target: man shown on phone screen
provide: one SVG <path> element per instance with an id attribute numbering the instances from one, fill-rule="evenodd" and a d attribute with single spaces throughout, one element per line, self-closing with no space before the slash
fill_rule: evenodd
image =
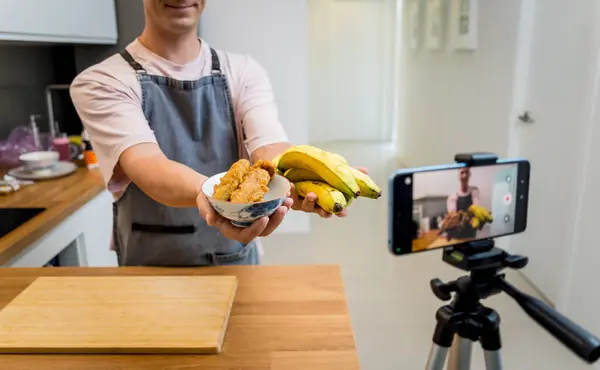
<path id="1" fill-rule="evenodd" d="M 459 170 L 459 188 L 457 193 L 449 196 L 447 202 L 447 208 L 448 212 L 462 211 L 466 212 L 472 204 L 478 205 L 480 202 L 479 189 L 469 184 L 471 173 L 469 168 L 463 168 Z M 458 238 L 475 238 L 476 236 L 477 230 L 472 228 L 469 223 L 466 227 L 462 228 L 460 235 L 457 235 Z"/>

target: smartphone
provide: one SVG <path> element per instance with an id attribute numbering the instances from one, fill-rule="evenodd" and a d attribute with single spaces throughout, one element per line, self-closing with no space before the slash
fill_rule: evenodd
<path id="1" fill-rule="evenodd" d="M 472 241 L 499 237 L 523 232 L 526 228 L 530 170 L 530 163 L 522 158 L 511 160 L 500 160 L 490 165 L 469 167 L 462 163 L 399 170 L 390 179 L 389 249 L 395 256 L 443 248 Z"/>

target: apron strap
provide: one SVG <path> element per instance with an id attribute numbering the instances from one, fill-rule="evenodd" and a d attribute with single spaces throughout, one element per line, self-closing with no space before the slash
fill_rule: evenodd
<path id="1" fill-rule="evenodd" d="M 210 48 L 212 61 L 212 74 L 217 75 L 217 74 L 221 74 L 221 70 L 219 58 L 216 51 L 212 48 Z"/>
<path id="2" fill-rule="evenodd" d="M 123 50 L 120 54 L 127 62 L 136 72 L 145 72 L 145 70 L 132 56 L 127 50 Z M 212 48 L 211 48 L 212 70 L 212 74 L 222 74 L 221 70 L 220 61 L 217 52 Z"/>
<path id="3" fill-rule="evenodd" d="M 134 59 L 130 53 L 126 50 L 124 49 L 120 54 L 136 72 L 144 72 L 145 74 L 145 69 L 136 61 Z"/>

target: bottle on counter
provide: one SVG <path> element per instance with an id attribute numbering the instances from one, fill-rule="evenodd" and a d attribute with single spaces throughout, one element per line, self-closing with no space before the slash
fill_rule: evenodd
<path id="1" fill-rule="evenodd" d="M 32 133 L 34 144 L 36 150 L 41 150 L 41 144 L 39 130 L 36 120 L 37 118 L 41 118 L 41 116 L 39 115 L 34 114 L 30 115 L 30 128 Z"/>
<path id="2" fill-rule="evenodd" d="M 97 159 L 87 132 L 84 130 L 81 137 L 82 139 L 83 153 L 84 161 L 88 169 L 93 169 L 99 167 Z"/>

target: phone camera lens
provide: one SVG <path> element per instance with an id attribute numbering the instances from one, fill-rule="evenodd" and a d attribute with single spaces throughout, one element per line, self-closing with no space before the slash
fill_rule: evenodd
<path id="1" fill-rule="evenodd" d="M 407 185 L 411 185 L 412 181 L 411 177 L 406 177 L 405 180 L 405 184 Z"/>

